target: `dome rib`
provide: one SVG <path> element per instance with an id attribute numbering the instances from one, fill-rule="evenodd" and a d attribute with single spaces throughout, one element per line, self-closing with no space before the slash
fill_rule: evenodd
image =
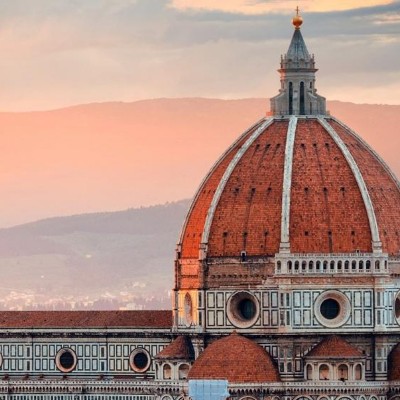
<path id="1" fill-rule="evenodd" d="M 206 210 L 204 206 L 199 207 L 199 198 L 202 197 L 201 204 L 202 205 L 207 201 L 204 197 L 203 191 L 207 191 L 208 186 L 208 192 L 216 191 L 210 183 L 212 179 L 217 187 L 221 178 L 215 178 L 215 175 L 220 175 L 221 177 L 226 168 L 224 164 L 228 165 L 233 157 L 235 152 L 239 150 L 241 146 L 252 132 L 265 119 L 262 118 L 245 131 L 223 154 L 212 167 L 200 185 L 197 191 L 193 201 L 184 221 L 181 231 L 180 238 L 178 245 L 178 249 L 181 253 L 181 258 L 198 258 L 200 243 L 200 239 L 204 228 L 204 224 L 209 206 L 208 204 Z M 193 237 L 192 242 L 192 246 L 188 247 L 185 238 L 188 234 Z M 211 195 L 209 200 L 210 203 L 213 197 Z M 198 227 L 200 232 L 196 232 Z"/>
<path id="2" fill-rule="evenodd" d="M 283 180 L 282 201 L 281 224 L 281 238 L 279 252 L 290 251 L 290 211 L 291 191 L 292 177 L 293 161 L 294 145 L 298 119 L 294 115 L 290 119 L 287 132 L 284 163 L 284 175 Z"/>
<path id="3" fill-rule="evenodd" d="M 225 171 L 225 172 L 214 194 L 214 196 L 209 208 L 206 219 L 202 236 L 201 243 L 204 244 L 208 243 L 211 225 L 212 224 L 216 208 L 229 178 L 238 163 L 242 157 L 254 141 L 274 122 L 274 118 L 270 117 L 265 120 L 247 140 L 236 154 Z"/>
<path id="4" fill-rule="evenodd" d="M 318 117 L 319 122 L 329 134 L 341 151 L 345 158 L 355 178 L 363 199 L 364 205 L 366 209 L 372 237 L 372 246 L 373 252 L 381 252 L 382 248 L 377 221 L 373 204 L 368 191 L 365 181 L 361 172 L 349 149 L 335 130 L 326 120 L 325 118 Z"/>
<path id="5" fill-rule="evenodd" d="M 380 162 L 382 166 L 385 170 L 391 177 L 396 184 L 396 185 L 400 192 L 400 182 L 396 175 L 393 172 L 388 165 L 378 153 L 360 136 L 353 130 L 347 125 L 335 117 L 331 115 L 331 119 L 339 125 L 344 129 L 351 133 L 355 139 L 362 143 L 372 155 L 373 156 Z"/>

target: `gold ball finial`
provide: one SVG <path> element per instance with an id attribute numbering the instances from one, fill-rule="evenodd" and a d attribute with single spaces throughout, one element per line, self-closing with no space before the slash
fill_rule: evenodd
<path id="1" fill-rule="evenodd" d="M 295 27 L 295 29 L 300 29 L 301 24 L 302 26 L 303 21 L 302 17 L 299 14 L 299 8 L 297 5 L 296 11 L 296 15 L 294 16 L 292 20 L 292 23 Z"/>

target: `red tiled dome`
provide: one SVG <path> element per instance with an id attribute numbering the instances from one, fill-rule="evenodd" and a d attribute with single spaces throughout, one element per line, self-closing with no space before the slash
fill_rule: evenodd
<path id="1" fill-rule="evenodd" d="M 306 356 L 308 358 L 320 358 L 324 359 L 333 358 L 358 358 L 363 357 L 362 353 L 358 349 L 354 347 L 341 337 L 333 335 L 324 339 L 313 348 Z"/>
<path id="2" fill-rule="evenodd" d="M 188 379 L 227 379 L 230 383 L 271 382 L 279 382 L 280 378 L 278 370 L 269 354 L 260 346 L 254 342 L 234 332 L 231 335 L 218 340 L 209 345 L 194 363 L 188 375 Z"/>
<path id="3" fill-rule="evenodd" d="M 194 360 L 194 351 L 192 343 L 188 336 L 178 336 L 177 338 L 160 352 L 156 356 L 157 359 L 173 359 Z"/>
<path id="4" fill-rule="evenodd" d="M 194 200 L 184 225 L 180 241 L 180 259 L 198 259 L 200 248 L 204 250 L 204 257 L 239 257 L 243 250 L 250 256 L 274 255 L 279 252 L 282 234 L 281 230 L 283 209 L 282 200 L 284 189 L 284 169 L 291 167 L 291 183 L 289 187 L 290 211 L 288 219 L 290 249 L 291 253 L 336 253 L 373 252 L 373 242 L 379 247 L 381 241 L 383 253 L 398 254 L 400 249 L 400 193 L 398 181 L 383 162 L 360 137 L 339 121 L 330 117 L 307 116 L 298 118 L 293 140 L 293 157 L 289 158 L 286 151 L 290 117 L 273 117 L 269 125 L 264 125 L 265 120 L 260 121 L 233 144 L 220 159 L 205 178 Z"/>
<path id="5" fill-rule="evenodd" d="M 400 381 L 400 343 L 393 348 L 388 357 L 388 380 L 393 381 Z"/>

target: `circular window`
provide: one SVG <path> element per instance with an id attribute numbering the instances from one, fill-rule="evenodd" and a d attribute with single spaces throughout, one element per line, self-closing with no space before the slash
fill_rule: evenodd
<path id="1" fill-rule="evenodd" d="M 334 299 L 330 298 L 324 300 L 321 304 L 320 310 L 323 317 L 330 320 L 337 318 L 340 312 L 340 306 L 339 302 Z"/>
<path id="2" fill-rule="evenodd" d="M 395 298 L 394 310 L 397 323 L 400 325 L 400 291 Z"/>
<path id="3" fill-rule="evenodd" d="M 318 296 L 315 302 L 314 308 L 314 312 L 317 319 L 322 325 L 328 327 L 333 327 L 331 328 L 342 326 L 348 319 L 350 315 L 350 303 L 348 299 L 342 292 L 334 290 L 324 292 Z"/>
<path id="4" fill-rule="evenodd" d="M 255 296 L 248 292 L 236 292 L 229 298 L 227 307 L 228 313 L 228 317 L 231 323 L 235 326 L 241 328 L 246 328 L 252 326 L 256 321 L 258 317 L 259 313 L 259 303 Z"/>
<path id="5" fill-rule="evenodd" d="M 130 365 L 133 370 L 137 372 L 143 372 L 147 371 L 150 366 L 151 360 L 149 353 L 145 350 L 141 348 L 137 348 L 131 353 L 130 358 Z"/>
<path id="6" fill-rule="evenodd" d="M 72 349 L 68 348 L 64 348 L 60 350 L 59 350 L 56 356 L 56 365 L 59 370 L 66 373 L 73 371 L 75 369 L 77 362 L 77 358 L 75 353 Z"/>

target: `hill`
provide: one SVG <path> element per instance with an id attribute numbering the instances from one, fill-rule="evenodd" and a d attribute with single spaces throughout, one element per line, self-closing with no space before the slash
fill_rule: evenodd
<path id="1" fill-rule="evenodd" d="M 0 288 L 0 309 L 69 309 L 73 307 L 80 309 L 112 309 L 124 307 L 133 308 L 170 308 L 169 290 L 173 287 L 172 275 L 175 246 L 183 219 L 189 205 L 187 200 L 163 205 L 117 212 L 88 214 L 42 220 L 36 222 L 0 230 L 0 268 L 3 278 Z"/>
<path id="2" fill-rule="evenodd" d="M 44 112 L 18 113 L 0 113 L 0 148 L 2 152 L 0 167 L 0 180 L 2 191 L 0 198 L 0 209 L 8 211 L 0 213 L 0 227 L 10 226 L 47 217 L 110 210 L 119 210 L 144 205 L 159 204 L 192 196 L 198 184 L 218 156 L 242 131 L 265 114 L 268 103 L 267 99 L 222 100 L 208 99 L 158 99 L 126 103 L 113 103 L 91 104 Z M 385 158 L 399 175 L 400 161 L 396 153 L 399 146 L 400 136 L 395 131 L 400 124 L 400 106 L 368 105 L 357 105 L 349 103 L 329 102 L 329 109 L 360 133 Z"/>

